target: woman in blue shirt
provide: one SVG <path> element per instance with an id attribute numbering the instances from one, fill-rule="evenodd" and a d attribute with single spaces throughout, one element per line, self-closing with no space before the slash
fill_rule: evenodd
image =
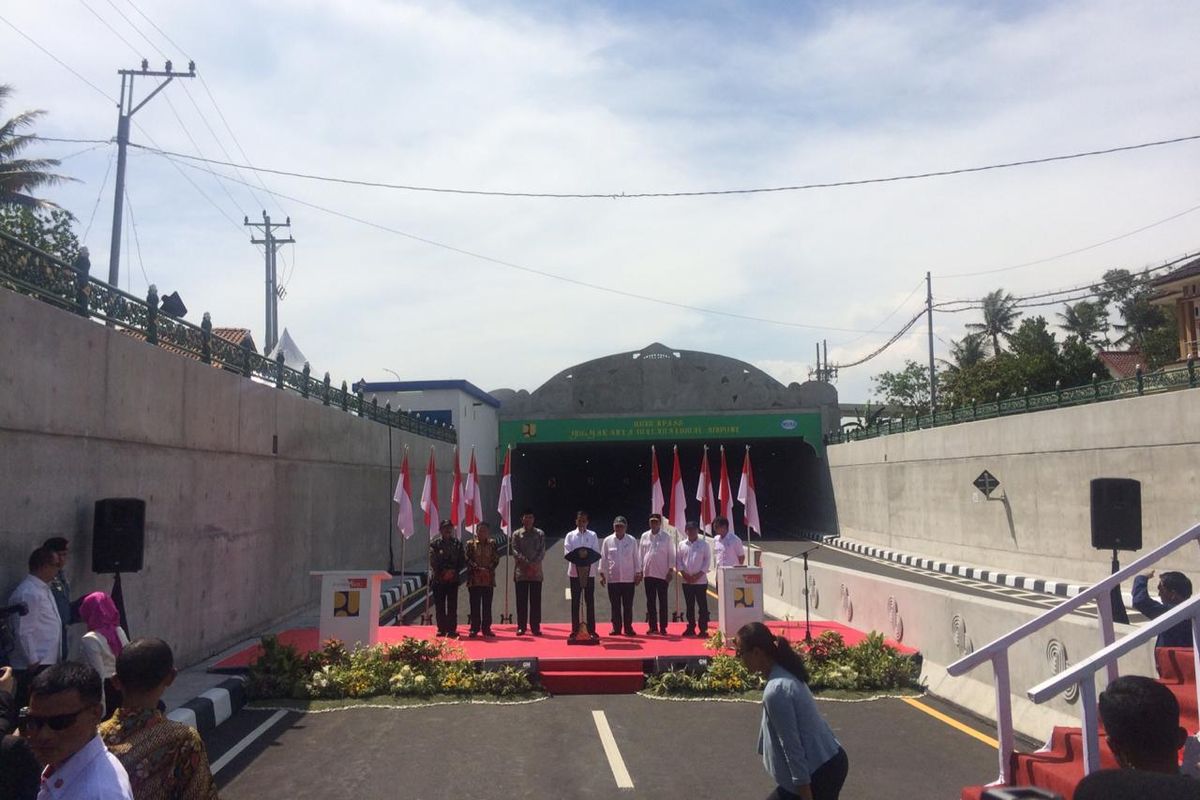
<path id="1" fill-rule="evenodd" d="M 767 680 L 763 695 L 763 714 L 758 745 L 766 770 L 776 782 L 777 788 L 767 800 L 837 800 L 848 773 L 848 757 L 819 711 L 808 685 L 808 673 L 803 661 L 784 637 L 774 635 L 763 623 L 755 622 L 744 626 L 737 632 L 736 653 L 748 670 L 762 674 Z"/>

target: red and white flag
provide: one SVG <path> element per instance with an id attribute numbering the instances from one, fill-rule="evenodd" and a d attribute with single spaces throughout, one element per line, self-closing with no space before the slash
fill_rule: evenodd
<path id="1" fill-rule="evenodd" d="M 438 495 L 435 459 L 433 446 L 431 447 L 427 471 L 420 504 L 424 514 L 424 521 L 428 528 L 431 539 L 437 536 L 440 525 L 440 516 L 438 506 Z"/>
<path id="2" fill-rule="evenodd" d="M 679 529 L 683 529 L 686 522 L 686 511 L 687 507 L 686 494 L 684 489 L 677 447 L 674 447 L 674 456 L 669 520 L 671 525 Z"/>
<path id="3" fill-rule="evenodd" d="M 463 485 L 458 448 L 455 447 L 454 454 L 453 479 L 451 497 L 451 521 L 455 526 L 457 533 L 461 533 L 461 525 L 466 515 L 465 495 Z"/>
<path id="4" fill-rule="evenodd" d="M 411 538 L 415 531 L 414 522 L 414 511 L 412 503 L 411 482 L 407 447 L 406 447 L 400 470 L 400 475 L 393 498 L 398 505 L 397 527 L 404 539 Z"/>
<path id="5" fill-rule="evenodd" d="M 472 448 L 464 496 L 466 512 L 465 517 L 465 524 L 473 533 L 476 524 L 483 521 L 483 513 L 481 493 L 475 455 L 474 446 Z"/>
<path id="6" fill-rule="evenodd" d="M 738 492 L 737 499 L 744 507 L 744 518 L 747 529 L 762 535 L 759 519 L 755 488 L 750 456 L 750 449 L 747 445 L 744 459 L 741 479 Z"/>
<path id="7" fill-rule="evenodd" d="M 511 535 L 511 514 L 512 492 L 511 469 L 511 445 L 506 452 L 499 494 L 498 510 L 503 532 L 507 535 Z"/>
<path id="8" fill-rule="evenodd" d="M 730 532 L 736 533 L 733 522 L 733 496 L 728 472 L 724 445 L 720 446 L 720 469 L 717 498 L 719 502 L 720 514 L 728 520 Z"/>
<path id="9" fill-rule="evenodd" d="M 651 459 L 652 463 L 651 476 L 651 513 L 661 515 L 664 509 L 665 504 L 656 454 L 655 448 L 652 444 L 651 451 Z"/>
<path id="10" fill-rule="evenodd" d="M 707 456 L 708 449 L 706 445 L 703 452 L 700 476 L 696 495 L 696 499 L 701 503 L 699 524 L 705 532 L 712 534 L 712 523 L 716 516 L 716 506 Z"/>

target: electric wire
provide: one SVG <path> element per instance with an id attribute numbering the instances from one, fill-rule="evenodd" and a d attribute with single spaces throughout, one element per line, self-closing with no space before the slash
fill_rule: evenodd
<path id="1" fill-rule="evenodd" d="M 838 345 L 842 347 L 847 347 L 853 344 L 871 334 L 878 332 L 880 328 L 906 305 L 916 293 L 925 281 L 922 278 L 904 300 L 898 305 L 874 327 L 869 331 Z"/>
<path id="2" fill-rule="evenodd" d="M 46 55 L 81 81 L 114 104 L 118 101 L 56 56 L 50 51 L 2 15 L 0 15 L 0 21 L 2 21 Z"/>
<path id="3" fill-rule="evenodd" d="M 288 177 L 348 185 L 405 191 L 494 197 L 560 199 L 643 199 L 762 194 L 880 184 L 973 173 L 1056 162 L 1132 151 L 1199 140 L 1200 134 L 1179 137 L 1075 153 L 970 167 L 874 178 L 811 183 L 784 186 L 718 190 L 599 193 L 562 193 L 519 191 L 500 191 L 414 185 L 346 178 L 201 159 L 178 152 L 164 151 L 159 154 L 191 160 L 202 160 L 217 166 L 235 167 Z"/>
<path id="4" fill-rule="evenodd" d="M 417 235 L 278 192 L 270 191 L 272 195 L 315 210 L 450 252 L 495 265 L 614 295 L 660 305 L 717 316 L 801 329 L 858 333 L 870 333 L 861 329 L 803 324 L 790 321 L 773 319 L 681 303 L 586 281 L 500 259 Z M 182 165 L 198 171 L 210 172 L 206 167 L 185 161 Z M 173 158 L 151 148 L 142 148 L 168 160 Z M 238 179 L 227 177 L 234 182 Z"/>
<path id="5" fill-rule="evenodd" d="M 922 309 L 905 324 L 901 329 L 882 345 L 875 350 L 864 356 L 852 362 L 834 364 L 833 368 L 838 370 L 851 368 L 860 365 L 869 361 L 881 354 L 902 338 L 919 320 L 925 316 L 926 310 Z"/>
<path id="6" fill-rule="evenodd" d="M 103 143 L 95 144 L 83 149 L 70 153 L 66 155 L 57 157 L 54 159 L 60 163 L 88 153 L 93 151 L 108 143 Z"/>
<path id="7" fill-rule="evenodd" d="M 109 152 L 108 164 L 98 193 L 86 226 L 82 239 L 86 243 L 95 218 L 96 213 L 102 199 L 116 154 L 115 150 Z"/>
<path id="8" fill-rule="evenodd" d="M 148 289 L 152 282 L 148 276 L 145 268 L 140 244 L 140 240 L 134 212 L 127 188 L 125 194 L 125 201 L 126 207 L 129 212 L 129 221 L 133 232 L 133 236 L 140 269 Z"/>

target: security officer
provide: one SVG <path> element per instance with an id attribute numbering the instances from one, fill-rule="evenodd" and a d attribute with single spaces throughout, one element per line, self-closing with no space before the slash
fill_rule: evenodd
<path id="1" fill-rule="evenodd" d="M 429 548 L 430 579 L 439 637 L 457 638 L 457 608 L 460 573 L 466 564 L 464 550 L 461 542 L 455 534 L 453 523 L 449 520 L 442 520 L 439 529 L 440 537 L 431 542 Z"/>

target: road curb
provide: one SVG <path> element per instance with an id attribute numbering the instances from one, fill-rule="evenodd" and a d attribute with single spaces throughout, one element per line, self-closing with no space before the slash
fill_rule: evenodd
<path id="1" fill-rule="evenodd" d="M 196 729 L 201 735 L 205 735 L 230 718 L 246 704 L 244 678 L 236 677 L 227 679 L 167 713 L 169 719 L 186 724 Z"/>
<path id="2" fill-rule="evenodd" d="M 1089 586 L 1026 576 L 1010 572 L 1004 572 L 918 556 L 832 535 L 820 537 L 822 544 L 840 549 L 897 563 L 989 583 L 1067 598 L 1072 597 L 1086 590 Z"/>

